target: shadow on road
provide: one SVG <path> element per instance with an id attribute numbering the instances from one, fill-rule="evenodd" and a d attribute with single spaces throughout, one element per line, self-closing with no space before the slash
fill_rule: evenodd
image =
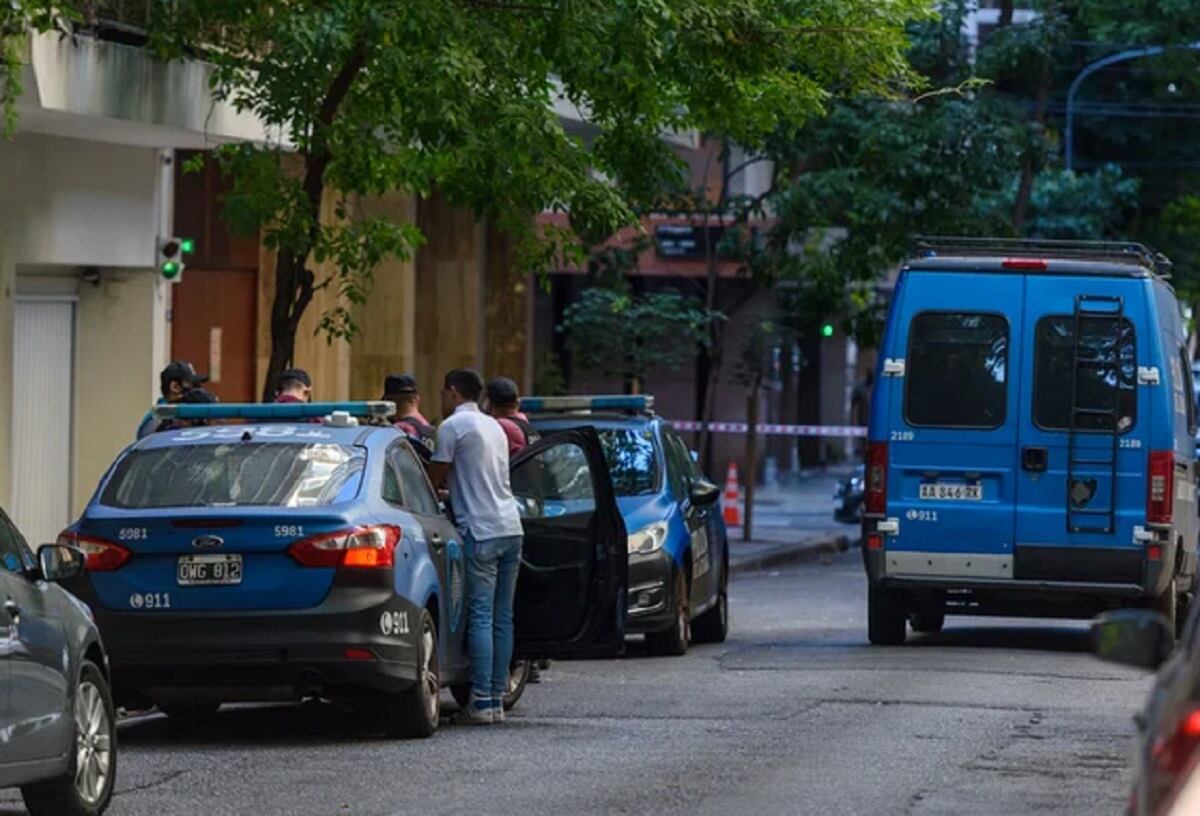
<path id="1" fill-rule="evenodd" d="M 958 647 L 1083 653 L 1091 652 L 1089 634 L 1086 628 L 1031 624 L 978 627 L 964 626 L 950 626 L 938 634 L 909 634 L 908 647 Z"/>

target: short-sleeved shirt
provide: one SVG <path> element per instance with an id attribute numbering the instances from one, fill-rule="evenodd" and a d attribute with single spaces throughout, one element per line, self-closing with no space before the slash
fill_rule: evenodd
<path id="1" fill-rule="evenodd" d="M 523 530 L 510 483 L 508 443 L 506 435 L 494 418 L 483 413 L 475 403 L 468 402 L 461 405 L 438 428 L 433 461 L 452 465 L 450 476 L 450 497 L 460 531 L 468 533 L 477 541 L 522 535 Z"/>
<path id="2" fill-rule="evenodd" d="M 528 418 L 523 414 L 518 412 L 511 417 L 502 417 L 496 418 L 507 438 L 510 457 L 526 447 L 531 441 L 522 425 L 529 426 Z M 514 422 L 513 418 L 520 422 Z"/>

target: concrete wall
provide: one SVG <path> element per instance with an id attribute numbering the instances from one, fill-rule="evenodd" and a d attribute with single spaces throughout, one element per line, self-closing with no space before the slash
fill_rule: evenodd
<path id="1" fill-rule="evenodd" d="M 22 292 L 37 291 L 48 285 L 57 292 L 78 293 L 76 429 L 70 490 L 77 511 L 117 452 L 130 441 L 138 420 L 157 394 L 156 372 L 165 364 L 167 349 L 167 290 L 159 285 L 153 271 L 161 191 L 158 154 L 151 149 L 24 133 L 9 142 L 0 142 L 0 174 L 6 194 L 0 196 L 0 503 L 8 503 L 11 496 L 11 465 L 13 306 L 19 283 Z M 99 287 L 78 283 L 84 267 L 101 276 Z M 56 278 L 51 286 L 43 278 Z"/>

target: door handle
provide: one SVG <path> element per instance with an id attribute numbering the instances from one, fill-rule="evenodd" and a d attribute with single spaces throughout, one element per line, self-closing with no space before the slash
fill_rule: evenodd
<path id="1" fill-rule="evenodd" d="M 1027 446 L 1022 449 L 1022 468 L 1028 472 L 1035 473 L 1045 472 L 1048 468 L 1048 448 L 1040 446 Z"/>
<path id="2" fill-rule="evenodd" d="M 21 613 L 21 607 L 14 601 L 9 599 L 4 602 L 4 610 L 15 624 L 19 620 Z"/>
<path id="3" fill-rule="evenodd" d="M 445 546 L 445 542 L 440 534 L 435 533 L 430 535 L 429 540 L 432 547 L 439 550 Z"/>

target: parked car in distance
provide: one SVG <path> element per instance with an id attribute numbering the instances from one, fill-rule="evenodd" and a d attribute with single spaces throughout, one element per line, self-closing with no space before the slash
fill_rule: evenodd
<path id="1" fill-rule="evenodd" d="M 116 768 L 116 723 L 110 688 L 109 665 L 99 634 L 87 606 L 53 582 L 77 575 L 84 566 L 84 555 L 75 548 L 50 543 L 39 548 L 36 558 L 12 521 L 0 511 L 0 726 L 0 788 L 19 787 L 31 816 L 97 816 L 105 811 L 112 797 Z"/>
<path id="2" fill-rule="evenodd" d="M 1173 627 L 1164 616 L 1149 610 L 1119 610 L 1101 615 L 1092 625 L 1092 648 L 1099 657 L 1113 662 L 1158 671 L 1157 679 L 1143 710 L 1136 718 L 1138 733 L 1130 813 L 1140 816 L 1173 812 L 1192 814 L 1195 810 L 1171 810 L 1171 803 L 1181 803 L 1185 786 L 1196 787 L 1189 781 L 1200 755 L 1200 605 L 1193 605 L 1182 636 L 1172 652 Z"/>
<path id="3" fill-rule="evenodd" d="M 835 520 L 850 523 L 860 523 L 862 516 L 865 479 L 865 465 L 859 465 L 852 470 L 850 474 L 837 485 L 834 495 L 834 509 L 833 513 Z"/>

